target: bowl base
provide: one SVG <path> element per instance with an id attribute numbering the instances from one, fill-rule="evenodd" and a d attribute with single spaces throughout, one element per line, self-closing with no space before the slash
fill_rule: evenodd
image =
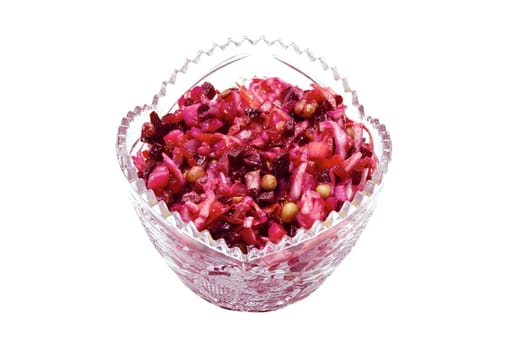
<path id="1" fill-rule="evenodd" d="M 210 303 L 227 310 L 245 312 L 266 312 L 278 310 L 305 298 L 317 289 L 324 281 L 327 276 L 315 281 L 310 281 L 306 283 L 296 283 L 291 285 L 284 290 L 277 288 L 272 289 L 264 288 L 258 288 L 257 290 L 237 289 L 228 288 L 224 283 L 231 282 L 229 277 L 225 277 L 221 283 L 214 278 L 210 279 L 204 276 L 197 277 L 196 280 L 187 278 L 178 274 L 183 283 L 196 294 Z"/>

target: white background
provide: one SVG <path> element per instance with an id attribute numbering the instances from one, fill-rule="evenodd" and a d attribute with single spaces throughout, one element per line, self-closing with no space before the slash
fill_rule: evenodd
<path id="1" fill-rule="evenodd" d="M 192 349 L 265 349 L 269 348 L 316 349 L 523 349 L 522 224 L 521 141 L 523 57 L 522 48 L 523 21 L 516 1 L 439 1 L 341 2 L 223 1 L 142 1 L 112 2 L 4 1 L 0 6 L 0 203 L 0 349 Z M 226 38 L 262 34 L 290 39 L 324 57 L 346 76 L 369 114 L 386 123 L 393 139 L 393 158 L 377 210 L 357 245 L 326 283 L 307 299 L 274 313 L 254 314 L 226 311 L 207 303 L 185 288 L 152 247 L 134 214 L 116 159 L 114 148 L 118 123 L 134 105 L 150 103 L 161 82 L 199 49 Z"/>

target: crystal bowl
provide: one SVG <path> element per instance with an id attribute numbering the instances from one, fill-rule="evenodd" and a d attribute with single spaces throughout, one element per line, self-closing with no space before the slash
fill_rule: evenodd
<path id="1" fill-rule="evenodd" d="M 153 97 L 152 103 L 137 107 L 123 118 L 118 130 L 116 149 L 120 167 L 128 182 L 132 203 L 152 243 L 185 285 L 204 299 L 223 308 L 242 311 L 269 311 L 278 309 L 302 299 L 317 289 L 347 255 L 358 239 L 375 208 L 391 156 L 391 140 L 386 128 L 376 119 L 366 116 L 355 91 L 350 88 L 346 78 L 342 78 L 337 69 L 332 67 L 321 57 L 316 56 L 308 49 L 303 50 L 293 42 L 287 43 L 279 39 L 270 41 L 263 37 L 254 39 L 245 37 L 238 41 L 230 39 L 221 45 L 215 43 L 208 51 L 199 51 L 193 59 L 187 59 L 181 68 L 174 70 L 170 78 L 162 83 L 160 92 Z M 192 222 L 185 223 L 176 212 L 170 212 L 165 203 L 157 200 L 153 192 L 147 189 L 144 181 L 137 176 L 131 157 L 142 145 L 139 139 L 143 122 L 148 121 L 150 112 L 154 110 L 162 115 L 175 109 L 178 98 L 195 85 L 208 81 L 218 88 L 226 88 L 256 77 L 276 76 L 303 88 L 315 83 L 330 87 L 344 98 L 349 117 L 365 124 L 371 133 L 379 163 L 373 176 L 351 202 L 346 202 L 339 211 L 330 213 L 324 222 L 317 221 L 309 230 L 300 229 L 294 237 L 285 237 L 277 244 L 268 243 L 263 249 L 250 249 L 246 254 L 238 248 L 229 248 L 223 240 L 213 240 L 208 231 L 198 231 Z"/>

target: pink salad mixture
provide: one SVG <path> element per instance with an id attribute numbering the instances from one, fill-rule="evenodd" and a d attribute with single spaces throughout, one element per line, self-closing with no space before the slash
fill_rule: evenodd
<path id="1" fill-rule="evenodd" d="M 342 97 L 329 88 L 313 84 L 308 91 L 276 78 L 254 78 L 249 85 L 230 88 L 220 92 L 207 82 L 193 88 L 178 100 L 178 109 L 161 117 L 155 112 L 150 113 L 150 121 L 142 124 L 141 141 L 146 145 L 132 158 L 140 176 L 159 199 L 166 202 L 171 211 L 177 211 L 185 221 L 193 221 L 199 230 L 208 229 L 214 239 L 224 238 L 229 246 L 237 246 L 245 252 L 251 247 L 261 248 L 269 241 L 277 243 L 286 235 L 294 236 L 298 228 L 310 228 L 316 220 L 324 220 L 331 211 L 340 209 L 344 202 L 352 200 L 356 192 L 361 190 L 376 168 L 378 159 L 374 153 L 372 137 L 364 125 L 347 118 Z"/>

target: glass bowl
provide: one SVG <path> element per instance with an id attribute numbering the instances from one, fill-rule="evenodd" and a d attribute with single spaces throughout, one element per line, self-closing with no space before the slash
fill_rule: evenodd
<path id="1" fill-rule="evenodd" d="M 317 289 L 347 255 L 356 243 L 375 208 L 391 156 L 391 140 L 386 128 L 376 119 L 366 116 L 355 91 L 350 88 L 347 79 L 343 77 L 321 57 L 316 56 L 308 49 L 303 50 L 294 43 L 286 43 L 279 39 L 271 41 L 263 37 L 255 39 L 245 37 L 238 41 L 230 39 L 222 45 L 214 44 L 208 51 L 199 51 L 194 59 L 187 59 L 182 67 L 174 71 L 169 79 L 162 83 L 160 92 L 154 96 L 151 104 L 137 107 L 123 118 L 118 130 L 116 149 L 120 167 L 128 182 L 132 203 L 152 243 L 185 285 L 204 299 L 223 308 L 242 311 L 269 311 L 281 308 L 304 298 Z M 142 146 L 139 140 L 142 122 L 148 121 L 150 112 L 154 110 L 163 115 L 175 109 L 178 98 L 195 85 L 208 81 L 218 88 L 226 88 L 256 77 L 276 76 L 305 89 L 312 83 L 328 86 L 344 98 L 349 118 L 365 123 L 371 132 L 379 162 L 377 169 L 362 191 L 356 194 L 352 202 L 346 202 L 338 212 L 331 212 L 325 221 L 316 223 L 308 230 L 300 229 L 294 237 L 285 237 L 277 244 L 268 243 L 263 249 L 251 249 L 245 254 L 238 248 L 229 248 L 223 240 L 213 240 L 208 231 L 198 231 L 193 223 L 184 223 L 176 212 L 170 212 L 165 203 L 157 200 L 153 192 L 147 189 L 143 180 L 139 178 L 130 157 Z"/>

